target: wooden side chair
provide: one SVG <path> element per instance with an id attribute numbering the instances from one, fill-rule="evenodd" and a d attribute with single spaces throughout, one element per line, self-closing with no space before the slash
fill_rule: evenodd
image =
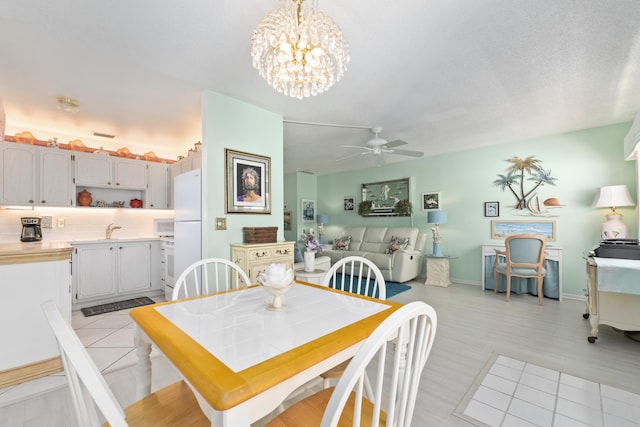
<path id="1" fill-rule="evenodd" d="M 403 306 L 381 323 L 358 350 L 335 388 L 324 389 L 317 393 L 301 400 L 280 414 L 268 423 L 267 427 L 297 427 L 319 426 L 324 427 L 347 426 L 365 426 L 410 427 L 422 372 L 431 350 L 437 329 L 437 318 L 435 310 L 424 302 L 416 301 Z M 366 369 L 375 374 L 373 399 L 368 399 L 362 394 Z M 388 344 L 395 339 L 407 343 L 406 352 L 396 351 Z"/>
<path id="2" fill-rule="evenodd" d="M 207 258 L 193 263 L 183 271 L 176 281 L 172 296 L 172 300 L 205 294 L 214 293 L 247 286 L 251 284 L 248 275 L 244 272 L 240 266 L 228 260 L 221 258 Z"/>
<path id="3" fill-rule="evenodd" d="M 201 410 L 191 388 L 182 380 L 159 390 L 123 409 L 73 329 L 62 315 L 54 301 L 50 300 L 42 304 L 43 311 L 56 337 L 79 425 L 83 427 L 95 427 L 103 425 L 99 412 L 111 427 L 142 426 L 183 426 L 187 427 L 198 426 L 210 426 L 211 423 Z"/>
<path id="4" fill-rule="evenodd" d="M 500 251 L 496 250 L 496 256 L 494 266 L 494 278 L 495 284 L 494 293 L 498 292 L 498 275 L 504 275 L 506 278 L 506 302 L 510 299 L 512 277 L 537 278 L 537 285 L 538 301 L 541 306 L 543 303 L 543 294 L 542 290 L 543 282 L 546 271 L 544 267 L 545 261 L 545 255 L 546 239 L 539 235 L 521 234 L 508 237 L 505 241 L 505 251 Z"/>

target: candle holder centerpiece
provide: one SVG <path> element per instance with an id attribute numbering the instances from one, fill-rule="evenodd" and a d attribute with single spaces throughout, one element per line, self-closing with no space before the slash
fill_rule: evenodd
<path id="1" fill-rule="evenodd" d="M 285 306 L 282 299 L 283 294 L 287 292 L 293 283 L 294 275 L 292 268 L 287 269 L 285 264 L 271 264 L 267 269 L 259 274 L 258 280 L 267 293 L 272 296 L 271 302 L 268 304 L 267 309 L 276 311 L 284 308 Z"/>

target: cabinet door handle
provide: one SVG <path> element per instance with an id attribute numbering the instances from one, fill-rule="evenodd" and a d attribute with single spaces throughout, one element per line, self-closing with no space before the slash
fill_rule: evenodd
<path id="1" fill-rule="evenodd" d="M 46 204 L 46 200 L 41 200 L 41 204 Z"/>

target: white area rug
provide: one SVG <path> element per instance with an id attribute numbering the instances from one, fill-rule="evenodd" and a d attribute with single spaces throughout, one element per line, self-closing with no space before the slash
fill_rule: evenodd
<path id="1" fill-rule="evenodd" d="M 476 426 L 517 427 L 539 426 L 560 427 L 625 427 L 640 426 L 640 395 L 519 360 L 494 353 L 488 361 L 453 413 Z"/>

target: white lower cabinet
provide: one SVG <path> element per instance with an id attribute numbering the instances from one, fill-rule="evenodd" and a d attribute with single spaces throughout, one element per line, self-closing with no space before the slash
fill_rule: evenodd
<path id="1" fill-rule="evenodd" d="M 73 303 L 82 306 L 87 306 L 86 302 L 110 302 L 145 295 L 149 295 L 151 291 L 161 291 L 159 268 L 159 241 L 143 241 L 135 242 L 114 240 L 113 242 L 87 243 L 74 244 L 72 261 L 73 289 Z"/>

